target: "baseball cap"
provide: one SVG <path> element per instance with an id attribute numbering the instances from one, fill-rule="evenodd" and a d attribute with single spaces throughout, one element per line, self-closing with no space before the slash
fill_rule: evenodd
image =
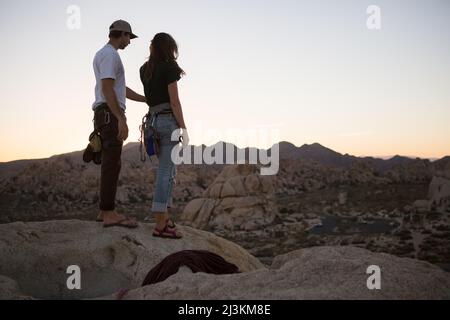
<path id="1" fill-rule="evenodd" d="M 136 35 L 132 33 L 131 25 L 127 22 L 123 20 L 118 20 L 114 22 L 113 22 L 109 30 L 112 31 L 121 31 L 130 33 L 130 39 L 138 38 L 137 37 Z"/>

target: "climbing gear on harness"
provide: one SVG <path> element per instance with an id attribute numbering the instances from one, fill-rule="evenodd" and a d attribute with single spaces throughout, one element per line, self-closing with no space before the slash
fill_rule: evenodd
<path id="1" fill-rule="evenodd" d="M 93 120 L 94 130 L 89 136 L 89 143 L 85 150 L 83 154 L 83 161 L 87 163 L 92 161 L 99 166 L 101 164 L 102 144 L 102 140 L 100 134 L 100 129 L 104 126 L 110 124 L 110 113 L 107 104 L 102 104 L 95 109 L 95 114 Z M 104 119 L 102 119 L 99 112 L 103 112 Z M 96 123 L 96 114 L 99 120 L 100 119 L 99 123 Z"/>
<path id="2" fill-rule="evenodd" d="M 159 137 L 154 126 L 155 120 L 157 115 L 152 116 L 149 112 L 142 118 L 142 123 L 140 127 L 141 136 L 139 140 L 140 144 L 140 149 L 141 161 L 144 162 L 146 161 L 146 153 L 150 158 L 155 155 L 158 156 L 159 151 L 158 147 L 159 141 Z M 143 150 L 145 147 L 145 153 Z"/>
<path id="3" fill-rule="evenodd" d="M 90 134 L 89 139 L 89 143 L 85 150 L 83 154 L 83 161 L 87 163 L 91 162 L 92 160 L 95 164 L 100 165 L 101 163 L 101 158 L 102 144 L 100 134 L 95 130 Z"/>
<path id="4" fill-rule="evenodd" d="M 152 113 L 148 112 L 142 119 L 142 125 L 138 128 L 140 128 L 141 136 L 139 140 L 140 144 L 140 149 L 141 161 L 144 162 L 146 161 L 146 156 L 147 154 L 151 160 L 151 156 L 159 156 L 160 144 L 160 137 L 156 129 L 155 124 L 157 117 L 160 115 L 174 113 L 170 110 L 166 110 L 168 109 Z"/>
<path id="5" fill-rule="evenodd" d="M 92 132 L 89 138 L 90 144 L 91 147 L 94 153 L 101 152 L 102 148 L 102 143 L 101 138 L 99 132 L 94 132 L 96 131 Z"/>

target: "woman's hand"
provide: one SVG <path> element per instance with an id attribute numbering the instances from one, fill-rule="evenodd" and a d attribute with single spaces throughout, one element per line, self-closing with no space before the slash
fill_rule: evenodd
<path id="1" fill-rule="evenodd" d="M 181 134 L 182 140 L 182 146 L 184 147 L 188 145 L 189 143 L 189 136 L 186 128 L 185 128 L 183 129 L 182 130 L 182 136 Z"/>

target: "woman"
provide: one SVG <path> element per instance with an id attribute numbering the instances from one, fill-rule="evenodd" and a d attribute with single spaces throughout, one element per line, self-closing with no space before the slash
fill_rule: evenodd
<path id="1" fill-rule="evenodd" d="M 171 151 L 180 141 L 171 141 L 172 131 L 183 129 L 182 137 L 184 146 L 188 144 L 189 140 L 178 93 L 177 81 L 185 74 L 176 61 L 178 57 L 178 47 L 174 39 L 168 33 L 159 33 L 154 36 L 150 46 L 150 56 L 148 60 L 140 69 L 140 75 L 150 113 L 154 120 L 154 126 L 160 138 L 158 157 L 159 161 L 152 207 L 151 212 L 154 213 L 156 225 L 152 236 L 158 237 L 178 239 L 182 236 L 169 216 L 168 210 L 172 205 L 172 193 L 176 172 L 176 166 L 171 157 Z"/>

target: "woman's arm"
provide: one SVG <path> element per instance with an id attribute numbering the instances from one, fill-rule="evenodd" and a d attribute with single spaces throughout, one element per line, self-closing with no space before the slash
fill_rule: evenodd
<path id="1" fill-rule="evenodd" d="M 170 103 L 172 107 L 174 115 L 178 124 L 180 128 L 185 129 L 186 129 L 186 126 L 184 120 L 183 113 L 178 93 L 178 90 L 177 81 L 173 82 L 168 85 L 168 90 L 170 99 Z"/>

